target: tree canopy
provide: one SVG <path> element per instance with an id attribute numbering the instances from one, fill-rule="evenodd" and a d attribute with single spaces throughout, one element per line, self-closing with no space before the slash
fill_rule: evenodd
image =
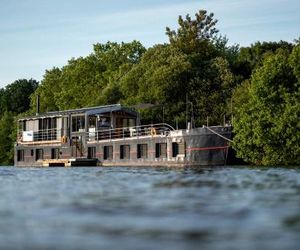
<path id="1" fill-rule="evenodd" d="M 7 165 L 13 163 L 13 155 L 14 143 L 16 139 L 16 122 L 14 117 L 20 114 L 28 111 L 30 106 L 30 97 L 34 92 L 38 86 L 38 82 L 32 79 L 28 80 L 24 79 L 20 79 L 15 81 L 4 88 L 0 89 L 0 165 Z"/>
<path id="2" fill-rule="evenodd" d="M 0 90 L 0 114 L 3 114 L 5 111 L 14 113 L 15 114 L 22 113 L 28 110 L 30 106 L 30 100 L 29 98 L 34 91 L 35 91 L 38 86 L 38 82 L 37 81 L 32 79 L 28 80 L 24 79 L 19 79 L 21 80 L 17 80 L 11 84 L 8 85 L 4 88 Z"/>
<path id="3" fill-rule="evenodd" d="M 255 71 L 251 78 L 251 84 L 248 92 L 244 93 L 249 96 L 244 100 L 248 100 L 237 109 L 237 116 L 234 125 L 235 136 L 234 139 L 234 146 L 237 151 L 239 156 L 253 163 L 267 165 L 281 165 L 298 164 L 300 161 L 300 101 L 300 80 L 299 76 L 300 46 L 298 45 L 293 50 L 291 54 L 286 50 L 279 50 L 266 56 L 262 62 L 262 66 Z"/>
<path id="4" fill-rule="evenodd" d="M 120 101 L 121 95 L 118 82 L 121 77 L 129 71 L 132 66 L 138 62 L 141 56 L 146 50 L 140 42 L 134 41 L 130 43 L 119 43 L 108 42 L 105 44 L 95 44 L 93 53 L 85 57 L 73 58 L 69 60 L 68 64 L 61 68 L 54 68 L 46 72 L 40 85 L 31 99 L 31 107 L 35 108 L 36 95 L 40 95 L 41 105 L 41 111 L 61 110 L 66 109 L 108 104 Z"/>

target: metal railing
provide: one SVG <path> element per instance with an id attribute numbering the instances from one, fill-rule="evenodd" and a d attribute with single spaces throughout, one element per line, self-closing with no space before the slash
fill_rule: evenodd
<path id="1" fill-rule="evenodd" d="M 164 123 L 159 123 L 161 124 L 141 125 L 142 126 L 127 127 L 112 129 L 97 130 L 97 131 L 88 132 L 87 136 L 87 140 L 90 141 L 110 140 L 111 139 L 122 139 L 133 137 L 154 136 L 162 135 L 160 136 L 168 135 L 171 131 L 175 130 L 173 127 L 168 124 Z"/>
<path id="2" fill-rule="evenodd" d="M 85 137 L 85 141 L 95 141 L 115 139 L 123 139 L 132 137 L 155 136 L 164 136 L 168 135 L 171 131 L 176 130 L 168 124 L 164 123 L 158 124 L 145 125 L 130 127 L 126 127 L 111 129 L 101 129 L 95 130 L 89 129 L 88 133 L 87 131 L 80 132 L 82 131 L 71 132 L 71 137 Z M 64 131 L 63 129 L 44 129 L 46 130 L 30 131 L 19 131 L 17 141 L 26 143 L 27 142 L 52 142 L 63 141 L 64 137 L 68 136 L 68 131 Z"/>
<path id="3" fill-rule="evenodd" d="M 43 129 L 45 130 L 31 131 L 19 131 L 17 141 L 20 142 L 33 142 L 52 141 L 60 141 L 63 134 L 64 135 L 66 133 L 63 133 L 63 129 Z"/>

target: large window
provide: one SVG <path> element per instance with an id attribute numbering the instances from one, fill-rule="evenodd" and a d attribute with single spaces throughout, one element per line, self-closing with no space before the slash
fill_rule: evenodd
<path id="1" fill-rule="evenodd" d="M 123 127 L 132 127 L 136 126 L 135 119 L 129 118 L 123 118 Z"/>
<path id="2" fill-rule="evenodd" d="M 137 158 L 141 158 L 144 159 L 148 157 L 148 145 L 146 144 L 138 144 L 137 147 Z"/>
<path id="3" fill-rule="evenodd" d="M 100 116 L 98 120 L 98 129 L 109 129 L 111 126 L 111 121 L 110 117 L 104 117 Z"/>
<path id="4" fill-rule="evenodd" d="M 23 121 L 19 121 L 19 131 L 26 131 L 27 129 L 26 125 L 26 121 L 25 120 Z"/>
<path id="5" fill-rule="evenodd" d="M 96 116 L 89 116 L 89 126 L 88 124 L 89 128 L 96 128 L 96 124 L 97 118 Z"/>
<path id="6" fill-rule="evenodd" d="M 96 158 L 96 147 L 88 147 L 88 159 Z"/>
<path id="7" fill-rule="evenodd" d="M 59 159 L 60 153 L 60 152 L 59 148 L 52 148 L 51 151 L 51 159 Z"/>
<path id="8" fill-rule="evenodd" d="M 43 158 L 43 149 L 36 149 L 36 160 L 42 160 Z"/>
<path id="9" fill-rule="evenodd" d="M 24 150 L 17 150 L 17 161 L 24 161 Z"/>
<path id="10" fill-rule="evenodd" d="M 34 133 L 34 139 L 39 141 L 50 140 L 55 140 L 57 136 L 56 130 L 57 126 L 57 119 L 54 117 L 50 118 L 46 118 L 40 119 L 38 121 L 38 125 L 39 131 Z"/>
<path id="11" fill-rule="evenodd" d="M 54 116 L 53 118 L 47 118 L 39 119 L 39 130 L 43 130 L 47 131 L 52 129 L 56 129 L 57 125 L 57 120 Z"/>
<path id="12" fill-rule="evenodd" d="M 72 132 L 77 132 L 85 129 L 85 116 L 73 116 L 72 119 Z"/>
<path id="13" fill-rule="evenodd" d="M 172 157 L 175 157 L 180 154 L 181 155 L 185 155 L 185 144 L 184 142 L 176 143 L 178 142 L 173 142 L 172 145 Z"/>
<path id="14" fill-rule="evenodd" d="M 130 159 L 130 145 L 121 145 L 120 148 L 120 159 Z"/>
<path id="15" fill-rule="evenodd" d="M 172 144 L 172 157 L 176 157 L 178 154 L 179 146 L 178 148 L 178 143 L 174 142 Z"/>
<path id="16" fill-rule="evenodd" d="M 104 146 L 104 160 L 109 160 L 113 159 L 113 146 Z"/>
<path id="17" fill-rule="evenodd" d="M 158 158 L 166 158 L 167 156 L 167 143 L 156 143 L 155 157 Z"/>

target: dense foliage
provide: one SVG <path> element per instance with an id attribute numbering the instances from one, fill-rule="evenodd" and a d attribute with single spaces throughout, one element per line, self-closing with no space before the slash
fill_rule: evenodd
<path id="1" fill-rule="evenodd" d="M 163 44 L 158 44 L 147 49 L 138 41 L 117 43 L 111 42 L 94 44 L 92 53 L 86 57 L 72 58 L 64 67 L 48 69 L 39 85 L 35 80 L 18 80 L 0 91 L 0 154 L 0 162 L 7 164 L 12 162 L 14 136 L 15 132 L 13 117 L 22 114 L 34 114 L 36 110 L 36 97 L 40 96 L 40 112 L 118 103 L 133 106 L 143 103 L 155 104 L 153 109 L 140 110 L 144 122 L 167 122 L 182 128 L 186 126 L 187 121 L 192 121 L 193 126 L 201 126 L 208 121 L 210 125 L 217 125 L 234 118 L 235 137 L 234 146 L 239 156 L 251 163 L 262 164 L 300 164 L 299 153 L 299 89 L 300 67 L 299 46 L 285 41 L 275 42 L 257 42 L 249 47 L 239 48 L 238 44 L 230 47 L 226 37 L 219 35 L 217 28 L 217 21 L 212 14 L 200 9 L 193 19 L 190 15 L 178 18 L 178 27 L 175 31 L 167 27 L 166 32 L 170 42 Z"/>
<path id="2" fill-rule="evenodd" d="M 32 79 L 29 80 L 23 79 L 19 80 L 18 80 L 13 83 L 8 85 L 4 88 L 0 90 L 0 115 L 2 116 L 6 111 L 8 112 L 12 112 L 13 114 L 17 114 L 22 113 L 28 110 L 30 106 L 30 98 L 31 94 L 35 91 L 38 86 L 38 82 Z"/>
<path id="3" fill-rule="evenodd" d="M 36 94 L 40 96 L 41 104 L 40 108 L 41 112 L 50 111 L 84 107 L 89 106 L 109 104 L 119 102 L 122 95 L 119 82 L 122 77 L 138 62 L 141 56 L 146 50 L 139 42 L 135 41 L 129 43 L 121 43 L 121 44 L 109 42 L 105 44 L 98 44 L 94 45 L 94 51 L 88 56 L 69 60 L 68 64 L 60 69 L 55 67 L 51 70 L 47 70 L 41 83 L 37 90 L 31 98 L 32 105 L 32 109 L 35 109 Z"/>
<path id="4" fill-rule="evenodd" d="M 280 49 L 264 58 L 261 67 L 256 70 L 251 79 L 251 84 L 245 93 L 245 102 L 238 107 L 236 119 L 234 123 L 234 129 L 236 134 L 234 138 L 234 144 L 239 156 L 252 163 L 267 165 L 279 165 L 299 164 L 300 160 L 300 76 L 299 71 L 300 53 L 300 44 L 293 49 L 291 55 L 288 50 Z"/>
<path id="5" fill-rule="evenodd" d="M 13 149 L 14 143 L 16 139 L 16 122 L 14 116 L 27 111 L 30 107 L 30 97 L 36 89 L 38 85 L 38 82 L 32 79 L 29 80 L 24 79 L 18 80 L 2 89 L 0 89 L 0 164 L 3 165 L 13 164 Z"/>

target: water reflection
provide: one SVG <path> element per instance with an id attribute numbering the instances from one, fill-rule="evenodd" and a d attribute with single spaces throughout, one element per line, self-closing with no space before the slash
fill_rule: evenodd
<path id="1" fill-rule="evenodd" d="M 173 249 L 298 249 L 299 243 L 300 219 L 300 171 L 296 169 L 275 168 L 271 169 L 244 168 L 235 167 L 170 169 L 166 168 L 76 168 L 21 169 L 2 167 L 0 171 L 0 249 Z"/>

